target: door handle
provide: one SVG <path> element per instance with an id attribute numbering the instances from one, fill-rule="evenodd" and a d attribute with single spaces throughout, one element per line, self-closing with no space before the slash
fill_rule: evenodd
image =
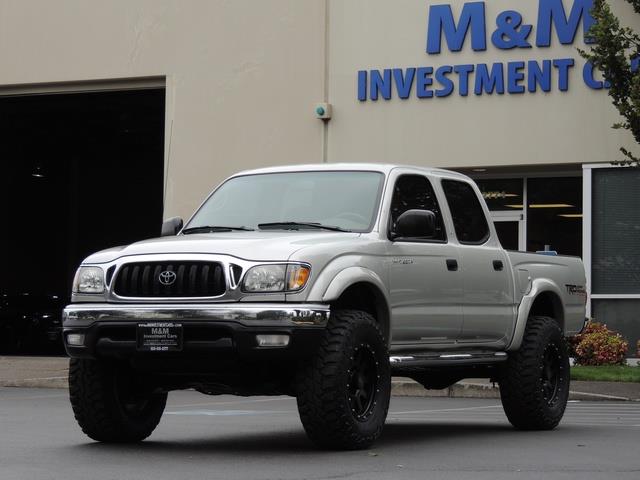
<path id="1" fill-rule="evenodd" d="M 504 267 L 503 262 L 500 260 L 493 260 L 493 266 L 494 270 L 498 271 L 502 271 Z"/>
<path id="2" fill-rule="evenodd" d="M 450 271 L 457 271 L 458 269 L 458 263 L 456 259 L 447 259 L 446 261 L 447 269 Z"/>

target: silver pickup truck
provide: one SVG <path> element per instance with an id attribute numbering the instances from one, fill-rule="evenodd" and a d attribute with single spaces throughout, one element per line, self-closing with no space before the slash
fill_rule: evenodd
<path id="1" fill-rule="evenodd" d="M 464 175 L 444 170 L 377 164 L 327 164 L 260 169 L 236 174 L 217 187 L 185 225 L 178 217 L 163 223 L 162 237 L 94 253 L 81 264 L 74 279 L 72 302 L 64 311 L 64 342 L 71 359 L 69 377 L 71 405 L 79 425 L 90 438 L 106 442 L 134 442 L 148 437 L 161 419 L 169 390 L 192 388 L 206 394 L 295 395 L 301 420 L 310 439 L 321 447 L 347 449 L 367 448 L 380 436 L 388 410 L 392 375 L 411 377 L 428 389 L 442 389 L 464 378 L 489 378 L 498 383 L 507 419 L 518 429 L 552 429 L 561 421 L 569 393 L 569 362 L 564 337 L 581 331 L 585 315 L 585 273 L 580 258 L 505 251 L 500 244 L 479 189 Z"/>

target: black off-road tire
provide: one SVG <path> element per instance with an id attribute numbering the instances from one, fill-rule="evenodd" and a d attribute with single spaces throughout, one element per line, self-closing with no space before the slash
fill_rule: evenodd
<path id="1" fill-rule="evenodd" d="M 380 436 L 386 419 L 390 399 L 391 379 L 387 344 L 379 326 L 370 314 L 355 310 L 332 311 L 325 335 L 313 359 L 300 369 L 297 384 L 297 400 L 300 417 L 308 437 L 321 448 L 351 450 L 367 448 Z"/>
<path id="2" fill-rule="evenodd" d="M 167 399 L 167 393 L 140 392 L 136 387 L 135 379 L 127 369 L 115 363 L 101 360 L 77 359 L 71 358 L 69 370 L 69 388 L 71 405 L 76 419 L 83 432 L 93 440 L 112 443 L 126 443 L 142 441 L 151 434 L 160 421 Z"/>
<path id="3" fill-rule="evenodd" d="M 569 358 L 565 340 L 558 324 L 554 319 L 542 316 L 532 316 L 528 320 L 523 340 L 520 349 L 508 358 L 500 383 L 500 389 L 502 404 L 509 421 L 515 428 L 523 430 L 549 430 L 555 428 L 562 419 L 569 396 L 570 376 Z"/>

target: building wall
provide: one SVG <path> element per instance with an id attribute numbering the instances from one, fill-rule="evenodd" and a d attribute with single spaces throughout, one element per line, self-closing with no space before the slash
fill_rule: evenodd
<path id="1" fill-rule="evenodd" d="M 539 48 L 535 46 L 539 0 L 493 0 L 485 2 L 487 45 L 486 51 L 473 51 L 468 37 L 461 51 L 451 52 L 443 41 L 441 54 L 427 54 L 426 47 L 429 6 L 450 3 L 456 22 L 460 17 L 465 0 L 434 1 L 412 0 L 330 0 L 329 97 L 335 108 L 329 134 L 329 156 L 330 160 L 384 161 L 447 167 L 522 165 L 599 162 L 617 158 L 619 145 L 632 145 L 630 137 L 622 131 L 614 131 L 609 127 L 619 119 L 605 92 L 588 89 L 582 78 L 583 61 L 575 49 L 584 48 L 582 23 L 573 45 L 560 45 L 553 29 L 551 47 Z M 358 101 L 356 85 L 358 70 L 416 67 L 503 62 L 520 61 L 575 58 L 575 65 L 570 71 L 568 92 L 559 92 L 555 76 L 551 92 L 476 96 L 472 93 L 464 97 L 455 92 L 448 97 L 420 99 L 413 92 L 407 100 L 399 99 L 394 88 L 391 100 Z M 532 44 L 532 48 L 497 49 L 491 42 L 498 14 L 507 10 L 517 10 L 533 29 L 527 40 Z M 634 27 L 640 27 L 640 19 L 625 2 L 613 2 L 622 19 L 632 19 Z M 568 14 L 574 2 L 565 0 L 564 5 Z"/>
<path id="2" fill-rule="evenodd" d="M 65 0 L 61 2 L 1 0 L 0 5 L 0 86 L 111 79 L 157 76 L 166 77 L 167 101 L 165 162 L 168 173 L 165 200 L 165 216 L 179 215 L 188 216 L 215 184 L 237 170 L 267 165 L 322 161 L 323 126 L 313 115 L 313 103 L 323 99 L 325 51 L 325 0 L 216 1 L 174 0 L 113 0 L 107 1 Z"/>
<path id="3" fill-rule="evenodd" d="M 582 79 L 582 60 L 575 49 L 583 46 L 581 25 L 573 45 L 560 45 L 553 30 L 551 47 L 499 50 L 490 42 L 498 14 L 512 8 L 523 14 L 523 23 L 534 25 L 529 41 L 535 40 L 539 0 L 492 0 L 486 2 L 487 50 L 472 51 L 469 37 L 460 52 L 450 52 L 445 42 L 440 54 L 425 53 L 429 7 L 443 2 L 416 0 L 232 0 L 115 0 L 107 2 L 74 0 L 60 2 L 0 0 L 0 95 L 5 86 L 158 76 L 166 78 L 167 98 L 165 157 L 166 171 L 165 216 L 188 216 L 212 187 L 229 174 L 242 169 L 275 164 L 350 161 L 376 161 L 452 167 L 598 163 L 617 158 L 619 145 L 633 145 L 627 133 L 609 128 L 618 118 L 605 92 L 588 89 Z M 358 70 L 487 63 L 552 59 L 573 58 L 577 63 L 570 71 L 568 92 L 559 92 L 555 75 L 551 92 L 459 96 L 456 92 L 444 98 L 419 99 L 414 92 L 406 101 L 393 94 L 391 100 L 358 101 Z M 313 104 L 324 99 L 333 104 L 334 117 L 325 125 L 313 116 Z M 640 27 L 639 19 L 625 2 L 615 2 L 619 14 Z M 457 22 L 465 1 L 450 0 L 454 17 Z M 574 0 L 563 0 L 568 12 Z"/>

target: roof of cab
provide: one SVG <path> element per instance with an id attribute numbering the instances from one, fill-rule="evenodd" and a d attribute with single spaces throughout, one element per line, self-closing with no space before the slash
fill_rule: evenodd
<path id="1" fill-rule="evenodd" d="M 460 173 L 444 169 L 395 164 L 369 163 L 323 163 L 321 164 L 287 165 L 261 168 L 257 169 L 242 171 L 235 174 L 232 176 L 238 176 L 258 174 L 294 172 L 313 171 L 371 171 L 380 172 L 386 175 L 395 169 L 402 169 L 413 170 L 425 174 L 451 176 L 449 177 L 469 178 Z"/>

